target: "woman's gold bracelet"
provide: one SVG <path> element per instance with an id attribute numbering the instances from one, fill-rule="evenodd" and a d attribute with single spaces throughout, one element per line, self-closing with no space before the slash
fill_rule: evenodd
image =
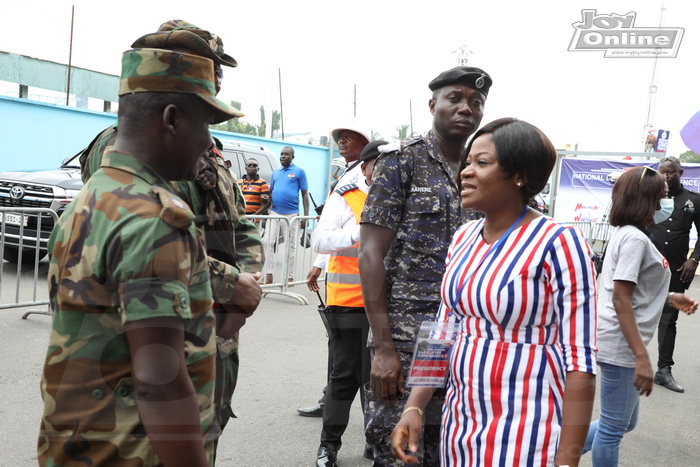
<path id="1" fill-rule="evenodd" d="M 406 414 L 407 412 L 417 410 L 421 418 L 423 417 L 423 412 L 421 408 L 414 406 L 410 407 L 408 407 L 403 411 L 402 416 Z"/>

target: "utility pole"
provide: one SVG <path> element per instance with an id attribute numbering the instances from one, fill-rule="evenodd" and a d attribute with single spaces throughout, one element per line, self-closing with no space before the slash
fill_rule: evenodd
<path id="1" fill-rule="evenodd" d="M 651 128 L 652 130 L 654 123 L 655 108 L 657 93 L 657 74 L 659 62 L 659 55 L 657 54 L 654 58 L 653 63 L 651 81 L 649 88 L 646 119 L 643 132 L 642 143 L 642 151 L 646 151 L 648 133 Z M 660 13 L 659 29 L 661 29 L 663 25 L 663 19 L 665 12 L 665 2 L 663 2 Z"/>
<path id="2" fill-rule="evenodd" d="M 354 84 L 353 106 L 353 119 L 355 119 L 357 115 L 356 108 L 357 110 L 357 99 L 356 84 Z"/>
<path id="3" fill-rule="evenodd" d="M 281 139 L 284 140 L 284 121 L 283 116 L 282 95 L 281 74 L 281 68 L 278 68 L 279 89 L 280 107 L 280 119 L 281 135 Z"/>
<path id="4" fill-rule="evenodd" d="M 72 55 L 73 38 L 74 19 L 74 5 L 72 6 L 71 21 L 70 39 L 69 48 L 69 57 L 67 73 L 67 80 L 66 101 L 66 106 L 70 105 L 69 104 L 69 100 L 71 80 Z"/>

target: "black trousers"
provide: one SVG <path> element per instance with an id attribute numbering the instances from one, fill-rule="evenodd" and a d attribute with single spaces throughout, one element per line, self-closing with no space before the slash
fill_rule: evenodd
<path id="1" fill-rule="evenodd" d="M 363 417 L 366 406 L 364 398 L 364 393 L 361 389 L 365 383 L 369 383 L 370 367 L 369 350 L 366 345 L 369 329 L 369 325 L 364 308 L 330 307 L 329 320 L 332 333 L 329 337 L 329 355 L 332 365 L 328 385 L 326 389 L 323 417 L 323 426 L 321 434 L 321 445 L 335 451 L 339 450 L 341 446 L 341 438 L 347 427 L 351 406 L 359 390 L 362 399 Z"/>
<path id="2" fill-rule="evenodd" d="M 670 366 L 674 364 L 673 356 L 677 331 L 676 324 L 679 314 L 678 310 L 668 305 L 664 305 L 663 311 L 660 319 L 657 333 L 658 345 L 658 368 Z M 669 288 L 669 292 L 676 292 L 683 293 L 687 288 L 688 284 L 683 283 L 680 279 L 680 274 L 673 271 Z"/>

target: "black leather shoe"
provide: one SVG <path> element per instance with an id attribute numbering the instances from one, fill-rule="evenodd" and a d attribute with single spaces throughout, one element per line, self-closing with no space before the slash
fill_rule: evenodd
<path id="1" fill-rule="evenodd" d="M 655 375 L 654 379 L 654 383 L 661 385 L 672 391 L 680 393 L 684 393 L 684 388 L 677 383 L 672 375 L 670 365 L 665 367 L 659 368 Z"/>
<path id="2" fill-rule="evenodd" d="M 365 449 L 364 447 L 363 457 L 367 459 L 372 460 L 374 459 L 374 450 L 372 445 L 368 443 L 365 443 Z"/>
<path id="3" fill-rule="evenodd" d="M 315 406 L 304 408 L 300 408 L 296 410 L 300 415 L 308 417 L 322 417 L 323 413 L 324 403 L 320 400 Z"/>
<path id="4" fill-rule="evenodd" d="M 316 463 L 316 467 L 337 467 L 336 458 L 337 460 L 337 452 L 329 449 L 324 446 L 320 446 L 318 452 Z"/>

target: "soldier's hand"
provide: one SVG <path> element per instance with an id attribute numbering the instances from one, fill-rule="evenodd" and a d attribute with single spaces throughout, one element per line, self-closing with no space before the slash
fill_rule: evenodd
<path id="1" fill-rule="evenodd" d="M 233 297 L 230 304 L 238 308 L 249 317 L 257 309 L 262 297 L 262 290 L 258 282 L 261 276 L 260 271 L 254 274 L 248 273 L 240 273 Z"/>
<path id="2" fill-rule="evenodd" d="M 393 402 L 397 400 L 399 395 L 404 392 L 404 380 L 401 362 L 395 349 L 383 349 L 377 348 L 372 363 L 370 378 L 370 388 L 378 399 L 383 402 Z"/>
<path id="3" fill-rule="evenodd" d="M 317 281 L 322 271 L 320 268 L 313 266 L 307 275 L 307 286 L 311 292 L 317 292 L 321 289 Z"/>

